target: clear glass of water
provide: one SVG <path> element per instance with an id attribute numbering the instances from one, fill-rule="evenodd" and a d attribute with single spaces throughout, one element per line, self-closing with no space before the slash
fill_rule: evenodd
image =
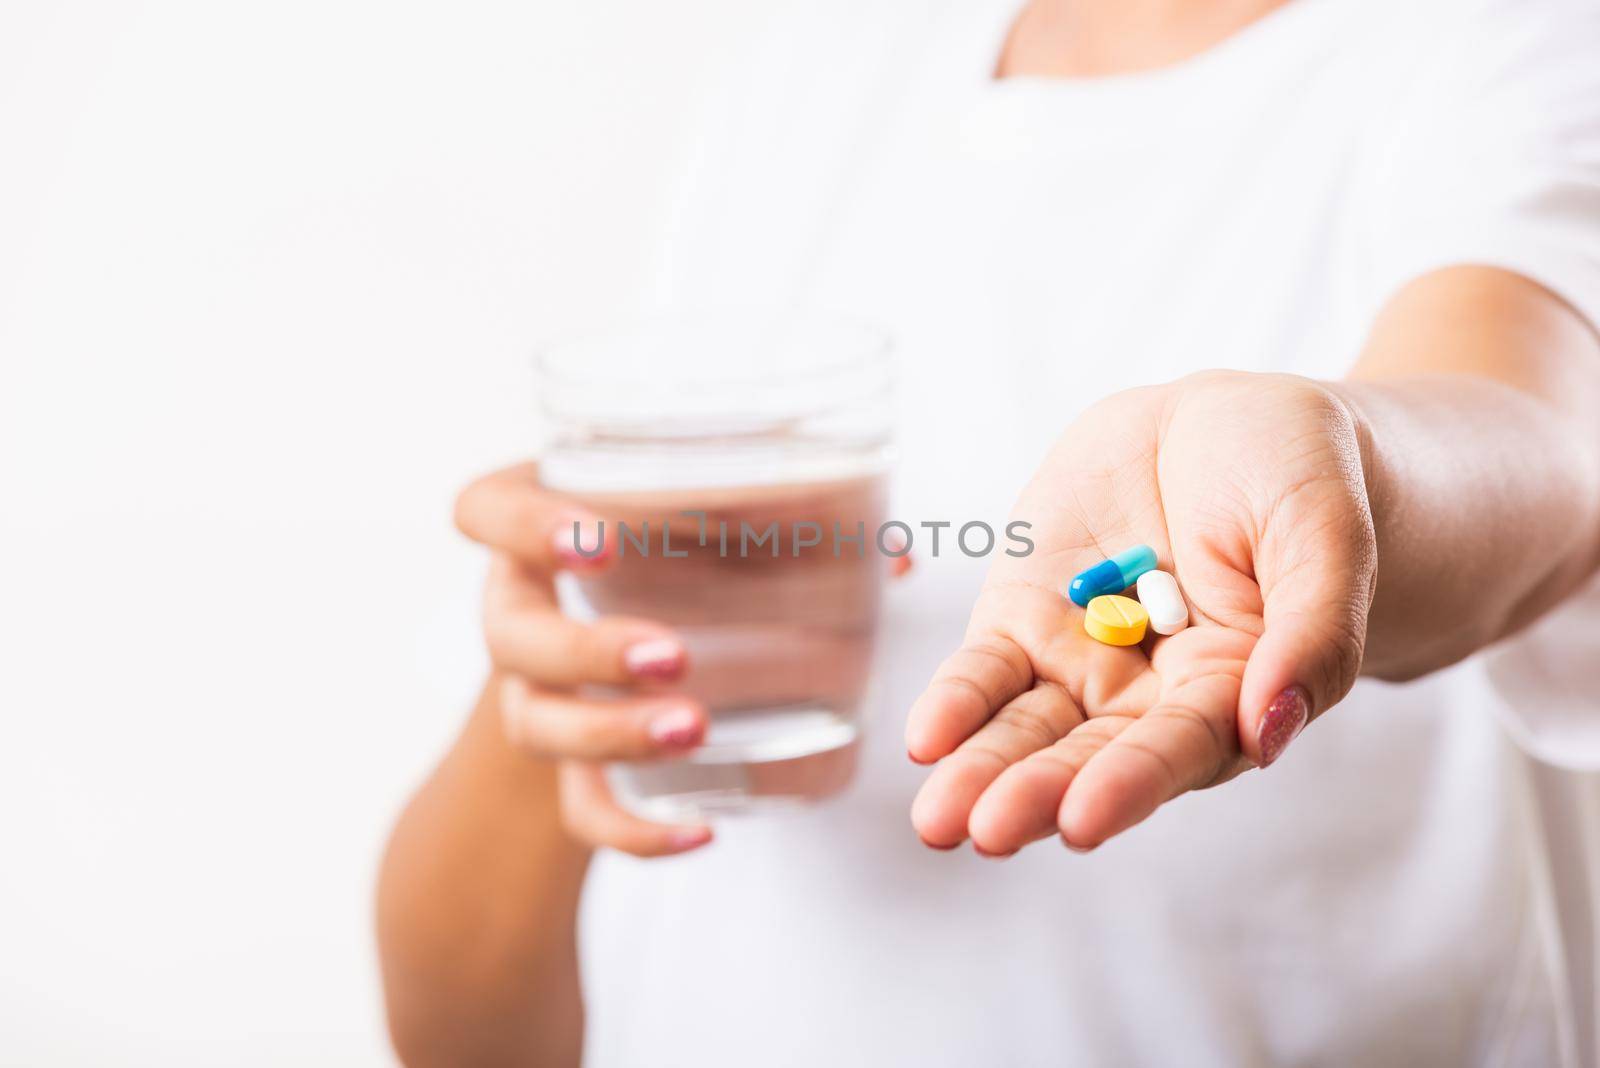
<path id="1" fill-rule="evenodd" d="M 609 779 L 622 802 L 646 815 L 671 821 L 815 801 L 842 791 L 854 774 L 888 555 L 901 551 L 884 525 L 890 460 L 890 343 L 882 331 L 857 321 L 799 314 L 744 311 L 677 317 L 551 347 L 539 355 L 537 370 L 546 441 L 541 453 L 541 478 L 549 488 L 579 500 L 605 520 L 603 535 L 617 558 L 602 571 L 561 576 L 562 607 L 579 618 L 624 614 L 670 624 L 688 647 L 689 669 L 676 688 L 703 702 L 712 716 L 706 742 L 684 758 L 612 765 Z"/>

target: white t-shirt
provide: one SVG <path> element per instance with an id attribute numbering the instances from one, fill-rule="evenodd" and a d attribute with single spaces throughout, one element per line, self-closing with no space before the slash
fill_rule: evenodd
<path id="1" fill-rule="evenodd" d="M 909 801 L 926 774 L 904 756 L 903 715 L 940 660 L 958 645 L 986 564 L 948 553 L 920 565 L 888 595 L 880 689 L 857 783 L 843 799 L 784 817 L 724 821 L 713 847 L 669 861 L 600 856 L 586 888 L 581 927 L 590 1066 L 1455 1064 L 1595 1064 L 1600 735 L 1599 599 L 1587 595 L 1492 652 L 1404 687 L 1364 681 L 1269 769 L 1179 800 L 1087 857 L 1042 843 L 1003 863 L 925 849 L 908 826 Z M 1407 278 L 1455 262 L 1500 264 L 1544 283 L 1600 323 L 1600 4 L 1562 0 L 1295 0 L 1200 57 L 1155 73 L 1091 80 L 991 79 L 1017 0 L 812 0 L 784 8 L 701 151 L 668 244 L 662 299 L 679 304 L 785 302 L 850 311 L 887 324 L 899 340 L 901 456 L 893 511 L 904 520 L 1002 519 L 1050 442 L 1086 404 L 1121 388 L 1218 366 L 1338 378 L 1355 358 L 1377 308 Z"/>

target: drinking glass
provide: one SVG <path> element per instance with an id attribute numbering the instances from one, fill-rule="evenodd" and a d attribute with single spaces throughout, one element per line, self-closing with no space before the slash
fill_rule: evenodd
<path id="1" fill-rule="evenodd" d="M 605 570 L 562 574 L 559 585 L 563 609 L 579 618 L 625 614 L 670 624 L 687 647 L 689 667 L 677 688 L 704 703 L 711 717 L 705 742 L 683 758 L 612 764 L 608 777 L 622 802 L 644 814 L 669 821 L 816 801 L 841 791 L 854 775 L 887 560 L 900 550 L 884 527 L 890 456 L 891 349 L 885 333 L 864 322 L 794 312 L 739 311 L 676 316 L 550 347 L 538 356 L 537 372 L 546 440 L 541 453 L 541 479 L 550 488 L 578 500 L 603 519 L 601 534 L 616 557 Z"/>

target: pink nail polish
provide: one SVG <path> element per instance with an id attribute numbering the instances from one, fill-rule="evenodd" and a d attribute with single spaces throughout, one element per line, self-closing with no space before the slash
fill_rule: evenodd
<path id="1" fill-rule="evenodd" d="M 677 851 L 683 851 L 703 845 L 710 841 L 713 835 L 709 828 L 686 828 L 673 830 L 668 836 L 668 843 L 671 848 Z"/>
<path id="2" fill-rule="evenodd" d="M 1262 768 L 1268 766 L 1277 759 L 1308 722 L 1310 713 L 1309 696 L 1302 687 L 1291 686 L 1278 694 L 1268 706 L 1259 724 L 1257 736 Z"/>
<path id="3" fill-rule="evenodd" d="M 605 561 L 608 555 L 608 548 L 605 544 L 603 526 L 600 522 L 579 517 L 573 517 L 562 521 L 553 534 L 554 551 L 564 566 L 580 569 L 597 566 Z"/>
<path id="4" fill-rule="evenodd" d="M 675 678 L 682 673 L 686 658 L 685 649 L 678 643 L 670 638 L 644 640 L 629 646 L 624 653 L 624 665 L 629 674 L 638 678 L 662 680 Z"/>
<path id="5" fill-rule="evenodd" d="M 649 735 L 652 740 L 663 747 L 684 748 L 698 744 L 701 740 L 703 732 L 702 722 L 694 710 L 686 708 L 675 708 L 655 716 L 649 724 Z"/>

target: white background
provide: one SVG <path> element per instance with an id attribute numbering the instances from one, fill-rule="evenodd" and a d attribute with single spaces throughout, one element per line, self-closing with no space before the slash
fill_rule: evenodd
<path id="1" fill-rule="evenodd" d="M 437 3 L 0 0 L 0 1064 L 387 1065 L 371 930 L 373 876 L 389 821 L 456 727 L 481 668 L 473 631 L 479 556 L 450 529 L 450 498 L 463 478 L 520 454 L 530 443 L 527 350 L 541 338 L 618 315 L 633 298 L 688 120 L 739 13 L 729 0 Z"/>

